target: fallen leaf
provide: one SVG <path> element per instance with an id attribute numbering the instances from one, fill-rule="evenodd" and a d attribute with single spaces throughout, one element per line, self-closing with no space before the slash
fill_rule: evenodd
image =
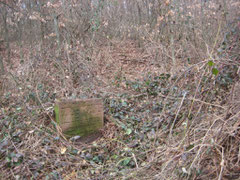
<path id="1" fill-rule="evenodd" d="M 66 147 L 62 147 L 61 150 L 61 154 L 64 154 L 66 151 L 67 150 Z"/>

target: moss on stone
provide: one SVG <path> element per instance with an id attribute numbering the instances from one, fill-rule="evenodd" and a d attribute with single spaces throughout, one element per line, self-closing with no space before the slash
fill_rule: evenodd
<path id="1" fill-rule="evenodd" d="M 77 135 L 81 136 L 82 137 L 92 134 L 96 132 L 102 127 L 102 123 L 100 118 L 92 116 L 89 112 L 85 111 L 82 111 L 78 108 L 73 108 L 72 111 L 72 116 L 73 116 L 71 128 L 67 129 L 64 133 L 66 135 L 70 137 Z"/>
<path id="2" fill-rule="evenodd" d="M 56 105 L 54 107 L 56 122 L 59 124 L 60 124 L 59 117 L 59 107 L 60 106 Z"/>
<path id="3" fill-rule="evenodd" d="M 78 101 L 58 101 L 54 107 L 55 115 L 57 124 L 62 128 L 63 134 L 68 138 L 78 135 L 82 137 L 85 137 L 98 132 L 103 126 L 103 110 L 102 103 L 98 100 L 92 99 L 94 100 Z"/>

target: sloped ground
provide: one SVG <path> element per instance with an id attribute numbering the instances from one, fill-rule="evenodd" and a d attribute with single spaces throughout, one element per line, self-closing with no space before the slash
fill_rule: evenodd
<path id="1" fill-rule="evenodd" d="M 13 47 L 12 57 L 14 64 L 11 70 L 8 66 L 8 74 L 4 75 L 5 93 L 1 98 L 0 147 L 0 179 L 141 179 L 235 179 L 239 178 L 239 137 L 240 113 L 239 104 L 239 55 L 233 60 L 211 62 L 207 60 L 185 67 L 180 59 L 176 70 L 176 75 L 171 75 L 171 64 L 156 57 L 150 50 L 148 43 L 143 50 L 132 41 L 113 41 L 107 46 L 99 46 L 90 53 L 86 52 L 79 46 L 62 53 L 62 60 L 55 58 L 50 51 L 42 54 L 33 51 L 32 55 L 24 48 L 25 61 L 21 62 L 20 49 Z M 102 137 L 92 143 L 84 144 L 77 142 L 66 141 L 56 130 L 52 109 L 55 99 L 63 97 L 74 98 L 83 98 L 100 97 L 104 99 L 105 121 L 105 126 L 102 132 Z M 212 72 L 213 64 L 220 71 L 217 77 Z"/>
<path id="2" fill-rule="evenodd" d="M 114 42 L 114 44 L 113 45 L 109 47 L 105 47 L 101 48 L 101 53 L 99 59 L 98 58 L 99 64 L 99 76 L 103 76 L 103 79 L 108 79 L 114 81 L 118 76 L 122 78 L 123 78 L 127 77 L 128 79 L 135 80 L 142 77 L 143 76 L 148 72 L 154 71 L 155 67 L 152 62 L 152 59 L 150 54 L 146 54 L 143 50 L 137 47 L 136 48 L 136 43 L 130 41 L 128 42 Z"/>
<path id="3" fill-rule="evenodd" d="M 136 42 L 130 40 L 124 41 L 116 41 L 112 40 L 110 46 L 105 46 L 98 49 L 99 53 L 96 55 L 98 72 L 97 73 L 98 76 L 101 76 L 101 79 L 114 81 L 118 78 L 126 78 L 130 80 L 134 80 L 138 79 L 141 80 L 149 74 L 157 74 L 168 73 L 170 72 L 171 62 L 168 62 L 170 66 L 166 66 L 166 62 L 162 61 L 161 59 L 155 60 L 155 55 L 149 50 L 153 47 L 148 45 L 147 43 L 145 47 L 139 48 Z M 178 70 L 183 69 L 184 64 L 178 63 Z M 159 47 L 154 47 L 157 48 Z"/>

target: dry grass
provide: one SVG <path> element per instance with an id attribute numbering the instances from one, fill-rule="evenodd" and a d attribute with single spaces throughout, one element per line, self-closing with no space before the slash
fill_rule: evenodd
<path id="1" fill-rule="evenodd" d="M 139 33 L 133 28 L 131 32 L 136 38 L 128 37 L 122 26 L 122 38 L 106 38 L 96 35 L 100 40 L 95 39 L 84 47 L 80 43 L 73 47 L 64 44 L 59 58 L 54 56 L 55 49 L 50 44 L 45 46 L 46 52 L 40 52 L 27 46 L 23 49 L 13 45 L 11 54 L 13 65 L 6 65 L 6 73 L 3 77 L 4 83 L 4 94 L 1 98 L 0 107 L 0 179 L 173 179 L 240 179 L 240 163 L 240 81 L 239 32 L 239 21 L 235 21 L 228 29 L 223 29 L 225 21 L 208 12 L 215 12 L 216 5 L 210 3 L 207 15 L 202 21 L 212 23 L 210 28 L 206 22 L 203 28 L 197 23 L 194 32 L 187 26 L 180 26 L 186 16 L 173 18 L 180 18 L 173 27 L 168 27 L 160 32 L 154 29 L 150 35 L 145 27 L 138 27 Z M 86 98 L 99 97 L 104 99 L 105 123 L 101 138 L 89 144 L 67 141 L 62 135 L 54 121 L 53 112 L 54 101 L 63 97 L 70 98 Z M 197 3 L 195 7 L 187 7 L 194 22 L 200 22 L 199 17 L 192 14 L 200 11 Z M 174 35 L 174 45 L 169 41 L 167 28 L 175 28 Z M 21 53 L 24 53 L 24 61 L 21 61 Z M 228 33 L 228 40 L 223 38 Z M 168 19 L 161 19 L 164 23 Z M 226 46 L 223 48 L 223 40 Z"/>

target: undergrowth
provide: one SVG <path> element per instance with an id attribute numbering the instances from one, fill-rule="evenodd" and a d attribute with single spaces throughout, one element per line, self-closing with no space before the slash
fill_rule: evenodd
<path id="1" fill-rule="evenodd" d="M 155 38 L 155 34 L 148 34 L 142 26 L 135 38 L 118 37 L 114 38 L 100 36 L 104 41 L 94 39 L 94 45 L 90 43 L 84 47 L 79 44 L 66 50 L 62 48 L 58 55 L 54 55 L 58 48 L 49 44 L 44 45 L 47 51 L 39 52 L 32 47 L 26 45 L 23 49 L 16 44 L 12 44 L 12 57 L 14 64 L 6 64 L 6 73 L 1 76 L 0 129 L 0 179 L 200 179 L 240 179 L 240 140 L 240 110 L 239 95 L 240 91 L 239 20 L 222 30 L 221 24 L 214 30 L 207 29 L 211 38 L 203 37 L 197 31 L 194 38 L 194 26 L 189 36 L 176 30 L 174 43 L 170 45 L 171 41 L 167 37 Z M 101 131 L 102 136 L 94 142 L 86 144 L 71 141 L 64 138 L 54 120 L 53 107 L 56 100 L 61 98 L 84 99 L 97 97 L 104 100 L 104 127 Z M 24 59 L 20 58 L 22 51 L 26 52 Z M 174 26 L 179 26 L 179 22 L 175 22 Z M 147 38 L 141 40 L 141 35 Z"/>

